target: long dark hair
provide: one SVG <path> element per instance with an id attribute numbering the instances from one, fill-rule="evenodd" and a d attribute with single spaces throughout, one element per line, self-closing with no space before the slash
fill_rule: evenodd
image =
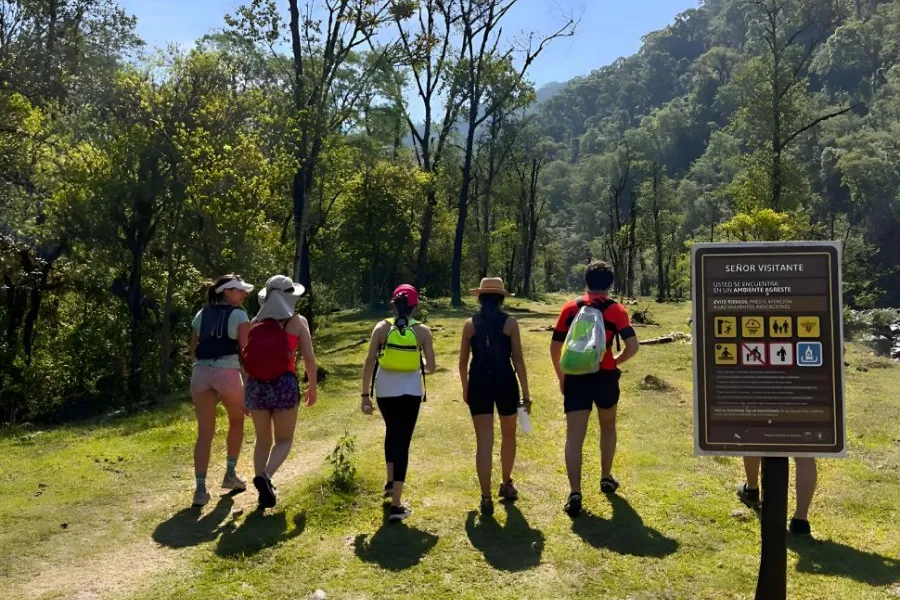
<path id="1" fill-rule="evenodd" d="M 214 282 L 209 285 L 207 293 L 208 303 L 210 305 L 220 304 L 224 302 L 224 291 L 220 293 L 216 292 L 219 287 L 231 281 L 237 280 L 241 280 L 240 275 L 232 273 L 231 274 L 227 274 L 220 277 Z"/>
<path id="2" fill-rule="evenodd" d="M 398 326 L 402 327 L 406 326 L 415 307 L 415 305 L 410 306 L 408 297 L 404 294 L 402 294 L 393 299 L 393 304 L 398 316 L 396 322 Z"/>
<path id="3" fill-rule="evenodd" d="M 480 314 L 487 322 L 492 322 L 502 314 L 501 310 L 505 297 L 501 294 L 482 293 L 478 297 L 481 307 Z"/>

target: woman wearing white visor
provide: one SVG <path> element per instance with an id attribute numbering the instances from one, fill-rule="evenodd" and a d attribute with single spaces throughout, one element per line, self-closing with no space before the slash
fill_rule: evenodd
<path id="1" fill-rule="evenodd" d="M 209 465 L 212 441 L 215 430 L 216 406 L 220 398 L 226 410 L 229 421 L 226 474 L 222 485 L 224 489 L 246 490 L 246 483 L 235 471 L 243 440 L 244 410 L 244 386 L 241 373 L 240 352 L 248 342 L 249 318 L 241 306 L 254 286 L 246 283 L 237 275 L 230 274 L 221 277 L 208 288 L 208 305 L 199 311 L 193 319 L 190 352 L 194 363 L 191 380 L 191 390 L 198 426 L 198 435 L 194 453 L 196 488 L 192 506 L 204 506 L 211 499 L 206 487 L 206 475 Z"/>
<path id="2" fill-rule="evenodd" d="M 303 286 L 282 275 L 276 275 L 269 279 L 265 288 L 259 292 L 260 311 L 254 319 L 247 344 L 242 354 L 248 380 L 245 397 L 245 404 L 252 418 L 257 437 L 254 453 L 255 476 L 253 482 L 259 493 L 259 508 L 270 508 L 276 505 L 275 488 L 270 480 L 287 457 L 292 444 L 299 406 L 299 383 L 295 365 L 298 348 L 303 360 L 309 385 L 305 405 L 309 407 L 317 402 L 317 373 L 309 326 L 305 318 L 295 313 L 296 301 L 306 291 Z"/>

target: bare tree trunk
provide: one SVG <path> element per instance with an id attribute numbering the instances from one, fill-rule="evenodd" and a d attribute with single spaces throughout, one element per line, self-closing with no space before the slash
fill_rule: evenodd
<path id="1" fill-rule="evenodd" d="M 466 141 L 465 156 L 462 171 L 462 180 L 458 204 L 458 215 L 455 235 L 451 269 L 451 302 L 453 306 L 458 307 L 462 305 L 461 296 L 461 271 L 462 255 L 468 207 L 470 187 L 472 179 L 472 165 L 475 130 L 475 120 L 477 116 L 477 105 L 474 105 L 473 114 L 470 115 L 470 123 Z"/>
<path id="2" fill-rule="evenodd" d="M 174 228 L 170 228 L 167 242 L 166 257 L 167 280 L 163 312 L 160 346 L 159 386 L 161 394 L 168 394 L 170 379 L 172 344 L 172 322 L 171 317 L 175 287 L 178 280 L 178 274 L 176 269 L 174 257 L 175 233 Z"/>
<path id="3" fill-rule="evenodd" d="M 661 302 L 665 300 L 666 294 L 666 279 L 664 269 L 664 252 L 662 234 L 662 225 L 660 219 L 661 208 L 660 203 L 660 169 L 658 163 L 654 163 L 652 175 L 652 210 L 654 226 L 654 236 L 657 270 L 657 300 Z"/>
<path id="4" fill-rule="evenodd" d="M 627 279 L 626 282 L 626 295 L 630 297 L 634 297 L 635 268 L 635 261 L 637 249 L 636 238 L 636 230 L 638 219 L 637 193 L 633 190 L 631 194 L 630 219 L 630 225 L 628 247 Z"/>

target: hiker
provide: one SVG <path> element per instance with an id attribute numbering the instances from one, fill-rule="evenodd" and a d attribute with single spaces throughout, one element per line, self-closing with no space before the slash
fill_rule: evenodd
<path id="1" fill-rule="evenodd" d="M 366 416 L 373 413 L 371 394 L 375 396 L 386 427 L 384 445 L 387 479 L 383 495 L 392 499 L 388 515 L 389 520 L 400 521 L 411 515 L 411 510 L 401 502 L 407 472 L 409 449 L 421 405 L 425 397 L 424 384 L 425 373 L 434 373 L 435 361 L 432 336 L 429 328 L 411 317 L 418 306 L 419 298 L 417 290 L 412 285 L 404 284 L 396 288 L 392 296 L 392 305 L 397 317 L 381 321 L 374 327 L 362 375 L 361 410 Z"/>
<path id="2" fill-rule="evenodd" d="M 206 479 L 216 421 L 216 405 L 220 399 L 228 416 L 226 473 L 221 486 L 225 489 L 241 491 L 246 490 L 246 481 L 237 474 L 236 467 L 243 440 L 244 413 L 244 385 L 241 372 L 240 351 L 247 343 L 250 317 L 241 307 L 248 294 L 255 286 L 245 283 L 238 275 L 229 274 L 221 277 L 208 287 L 208 305 L 197 313 L 191 322 L 192 330 L 189 346 L 193 366 L 190 386 L 198 427 L 198 433 L 194 451 L 194 462 L 196 486 L 192 504 L 195 508 L 205 506 L 210 500 Z"/>
<path id="3" fill-rule="evenodd" d="M 616 410 L 620 395 L 619 381 L 621 373 L 618 367 L 634 356 L 639 348 L 635 332 L 631 325 L 625 307 L 609 298 L 608 293 L 614 282 L 614 271 L 607 262 L 595 261 L 587 266 L 585 272 L 586 294 L 564 305 L 553 333 L 550 351 L 553 364 L 564 399 L 564 409 L 567 421 L 567 436 L 565 453 L 566 467 L 570 485 L 570 494 L 564 510 L 571 516 L 579 515 L 582 505 L 581 481 L 582 449 L 593 404 L 597 406 L 600 427 L 601 473 L 600 489 L 605 494 L 614 494 L 620 485 L 611 472 L 616 446 Z M 611 346 L 613 339 L 624 341 L 625 347 L 617 356 L 613 354 Z"/>
<path id="4" fill-rule="evenodd" d="M 501 310 L 505 298 L 511 295 L 505 289 L 501 278 L 484 278 L 477 289 L 471 290 L 471 294 L 478 297 L 482 310 L 464 323 L 459 360 L 459 372 L 464 398 L 472 417 L 477 442 L 476 468 L 481 488 L 481 511 L 483 515 L 494 514 L 491 491 L 492 461 L 494 437 L 494 410 L 495 406 L 500 419 L 502 480 L 498 493 L 501 499 L 512 502 L 518 499 L 518 492 L 512 480 L 512 472 L 516 455 L 517 416 L 520 398 L 519 382 L 522 390 L 522 402 L 529 412 L 531 403 L 518 322 Z"/>
<path id="5" fill-rule="evenodd" d="M 259 292 L 260 311 L 254 319 L 242 357 L 248 376 L 245 403 L 253 422 L 256 435 L 254 454 L 255 475 L 253 482 L 259 494 L 259 507 L 263 509 L 275 507 L 277 500 L 272 478 L 287 457 L 292 445 L 300 400 L 300 390 L 296 367 L 298 349 L 303 361 L 308 384 L 304 406 L 311 407 L 317 402 L 317 369 L 308 321 L 295 312 L 296 301 L 306 291 L 303 286 L 282 275 L 275 275 L 268 280 L 264 289 Z"/>
<path id="6" fill-rule="evenodd" d="M 796 535 L 811 535 L 811 528 L 808 518 L 808 513 L 817 485 L 817 466 L 814 458 L 804 458 L 796 457 L 795 461 L 796 473 L 796 508 L 789 524 L 789 531 Z M 746 481 L 737 487 L 737 497 L 747 506 L 757 510 L 761 505 L 759 478 L 761 458 L 745 456 L 743 460 L 746 474 Z"/>

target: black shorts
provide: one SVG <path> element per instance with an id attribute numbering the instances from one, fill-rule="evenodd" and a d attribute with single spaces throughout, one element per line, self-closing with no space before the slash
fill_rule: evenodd
<path id="1" fill-rule="evenodd" d="M 564 409 L 566 413 L 581 410 L 591 410 L 594 404 L 600 409 L 609 409 L 617 405 L 620 397 L 620 391 L 619 380 L 621 376 L 621 371 L 601 370 L 596 373 L 585 375 L 566 375 L 564 381 Z"/>
<path id="2" fill-rule="evenodd" d="M 499 416 L 511 416 L 517 414 L 519 398 L 519 386 L 514 372 L 492 380 L 480 377 L 470 378 L 468 392 L 468 406 L 472 416 L 478 415 L 493 414 L 495 405 Z"/>

